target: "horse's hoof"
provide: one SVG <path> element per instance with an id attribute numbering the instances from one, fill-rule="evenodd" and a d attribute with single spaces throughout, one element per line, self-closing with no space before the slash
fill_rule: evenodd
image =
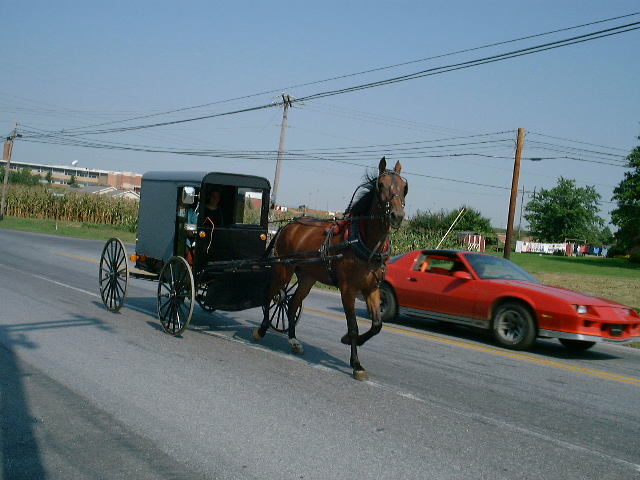
<path id="1" fill-rule="evenodd" d="M 256 327 L 253 331 L 253 337 L 256 342 L 262 341 L 263 335 L 260 335 L 259 328 L 260 327 Z"/>
<path id="2" fill-rule="evenodd" d="M 353 373 L 354 379 L 361 381 L 368 381 L 369 379 L 367 372 L 364 370 L 354 370 Z"/>
<path id="3" fill-rule="evenodd" d="M 304 353 L 304 349 L 301 343 L 294 339 L 289 339 L 289 342 L 292 348 L 292 353 L 299 355 L 303 355 Z"/>

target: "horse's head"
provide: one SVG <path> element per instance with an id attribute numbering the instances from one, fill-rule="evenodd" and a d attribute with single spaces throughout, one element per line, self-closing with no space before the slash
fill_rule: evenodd
<path id="1" fill-rule="evenodd" d="M 376 191 L 378 204 L 383 210 L 385 215 L 388 219 L 390 227 L 399 228 L 405 215 L 404 209 L 405 203 L 405 198 L 408 192 L 408 182 L 400 175 L 401 169 L 400 161 L 396 163 L 394 170 L 386 170 L 386 158 L 384 156 L 379 163 L 379 173 L 376 185 Z"/>

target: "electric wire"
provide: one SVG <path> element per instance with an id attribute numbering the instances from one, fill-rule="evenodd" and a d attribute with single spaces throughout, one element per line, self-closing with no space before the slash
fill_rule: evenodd
<path id="1" fill-rule="evenodd" d="M 436 67 L 418 72 L 373 82 L 309 95 L 299 98 L 290 98 L 292 104 L 328 97 L 391 84 L 449 72 L 457 70 L 518 57 L 531 54 L 606 37 L 640 29 L 640 22 L 632 23 L 557 41 L 469 61 L 440 67 Z M 66 135 L 93 135 L 153 128 L 184 123 L 255 111 L 273 107 L 283 106 L 284 102 L 279 101 L 256 106 L 189 118 L 160 122 L 152 124 L 128 126 L 117 128 L 85 131 L 77 129 Z"/>

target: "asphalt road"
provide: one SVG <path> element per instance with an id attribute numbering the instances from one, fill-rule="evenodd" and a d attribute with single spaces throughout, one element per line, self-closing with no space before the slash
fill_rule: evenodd
<path id="1" fill-rule="evenodd" d="M 600 346 L 580 354 L 571 354 L 554 341 L 539 341 L 532 352 L 518 353 L 494 347 L 488 338 L 462 328 L 407 321 L 390 326 L 360 349 L 360 359 L 370 375 L 370 382 L 354 381 L 348 362 L 349 349 L 338 341 L 347 329 L 337 295 L 315 291 L 308 298 L 297 334 L 307 350 L 305 356 L 292 356 L 286 338 L 270 331 L 260 345 L 251 340 L 251 330 L 261 320 L 259 309 L 231 313 L 195 311 L 191 326 L 180 339 L 163 334 L 155 314 L 155 282 L 132 279 L 125 307 L 117 315 L 105 310 L 98 293 L 98 261 L 104 243 L 0 230 L 0 437 L 3 479 L 190 479 L 195 478 L 226 479 L 640 479 L 640 350 L 617 346 Z"/>

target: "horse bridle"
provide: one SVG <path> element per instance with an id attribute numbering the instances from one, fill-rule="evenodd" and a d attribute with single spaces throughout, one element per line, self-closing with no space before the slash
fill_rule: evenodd
<path id="1" fill-rule="evenodd" d="M 384 218 L 391 216 L 391 202 L 396 197 L 400 197 L 396 180 L 398 177 L 405 182 L 405 188 L 408 187 L 408 183 L 406 179 L 399 174 L 393 171 L 385 171 L 376 178 L 376 195 L 378 206 L 384 210 L 384 214 L 380 216 Z M 387 201 L 383 203 L 380 197 L 380 192 L 379 188 L 380 180 L 385 175 L 391 176 L 392 180 L 392 184 L 390 188 L 391 195 Z M 402 207 L 405 207 L 404 195 L 401 200 Z"/>
<path id="2" fill-rule="evenodd" d="M 408 185 L 408 181 L 399 174 L 390 170 L 384 172 L 375 178 L 375 193 L 377 204 L 384 212 L 382 215 L 362 215 L 355 217 L 351 217 L 352 220 L 361 219 L 372 219 L 387 218 L 391 216 L 391 202 L 394 198 L 399 196 L 396 180 L 398 178 L 402 179 L 405 183 L 406 188 Z M 379 180 L 386 175 L 392 176 L 392 186 L 390 190 L 392 194 L 388 200 L 384 203 L 380 198 Z M 349 212 L 354 199 L 359 189 L 367 186 L 370 182 L 365 182 L 356 188 L 353 194 L 350 202 L 345 212 Z M 405 206 L 404 196 L 401 202 L 403 207 Z"/>

